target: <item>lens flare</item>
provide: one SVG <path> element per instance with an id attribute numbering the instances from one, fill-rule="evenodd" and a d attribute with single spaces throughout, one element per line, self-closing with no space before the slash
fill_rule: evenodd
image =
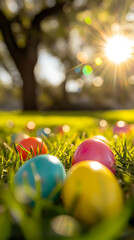
<path id="1" fill-rule="evenodd" d="M 77 58 L 80 62 L 84 64 L 88 62 L 89 56 L 84 52 L 80 51 L 79 53 L 78 51 Z"/>
<path id="2" fill-rule="evenodd" d="M 96 77 L 92 80 L 92 84 L 96 87 L 101 87 L 103 85 L 104 81 L 101 77 L 98 76 Z"/>
<path id="3" fill-rule="evenodd" d="M 83 68 L 83 74 L 86 75 L 91 75 L 93 70 L 91 66 L 87 65 L 86 64 Z"/>
<path id="4" fill-rule="evenodd" d="M 127 59 L 131 58 L 132 50 L 132 42 L 126 37 L 122 35 L 116 35 L 114 36 L 110 39 L 108 40 L 106 45 L 105 46 L 105 52 L 108 59 L 117 64 L 119 64 L 126 61 Z"/>
<path id="5" fill-rule="evenodd" d="M 92 22 L 90 17 L 86 17 L 85 20 L 85 21 L 89 26 L 91 23 Z"/>
<path id="6" fill-rule="evenodd" d="M 100 65 L 102 64 L 102 59 L 100 57 L 96 57 L 98 58 L 95 58 L 95 64 L 99 66 Z"/>

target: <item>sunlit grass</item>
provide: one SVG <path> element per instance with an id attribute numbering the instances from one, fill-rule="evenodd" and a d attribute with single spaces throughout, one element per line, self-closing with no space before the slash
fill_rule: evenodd
<path id="1" fill-rule="evenodd" d="M 124 120 L 133 123 L 134 119 L 134 110 L 127 110 L 129 111 L 125 111 L 83 112 L 72 112 L 22 113 L 23 112 L 0 113 L 1 118 L 0 125 L 0 184 L 0 208 L 2 212 L 0 216 L 0 227 L 3 229 L 0 232 L 0 239 L 24 239 L 28 240 L 33 239 L 44 239 L 62 240 L 70 238 L 57 235 L 51 227 L 51 221 L 57 216 L 67 214 L 60 199 L 56 204 L 39 198 L 36 202 L 35 207 L 26 206 L 16 200 L 12 183 L 15 173 L 23 163 L 19 161 L 19 157 L 16 153 L 15 147 L 11 140 L 12 133 L 20 131 L 26 132 L 31 136 L 36 136 L 36 132 L 39 127 L 51 127 L 53 133 L 55 130 L 54 126 L 59 125 L 66 124 L 70 125 L 70 131 L 64 135 L 55 133 L 55 134 L 48 138 L 44 137 L 43 139 L 47 144 L 49 153 L 59 158 L 64 165 L 67 171 L 68 171 L 71 166 L 72 157 L 78 145 L 86 139 L 95 135 L 102 135 L 108 139 L 110 146 L 114 152 L 117 164 L 116 172 L 116 176 L 120 183 L 124 194 L 125 206 L 122 213 L 113 220 L 101 222 L 92 228 L 88 228 L 80 223 L 78 222 L 80 230 L 76 233 L 77 237 L 71 237 L 72 240 L 113 240 L 118 239 L 122 240 L 125 235 L 128 240 L 130 235 L 134 234 L 133 217 L 133 195 L 134 173 L 134 149 L 133 144 L 134 132 L 126 136 L 117 136 L 115 137 L 112 131 L 112 125 L 118 120 Z M 104 119 L 109 122 L 108 129 L 100 129 L 99 124 L 100 119 Z M 34 121 L 37 127 L 31 131 L 27 130 L 26 127 L 28 121 Z M 6 123 L 10 119 L 16 124 L 11 128 L 7 127 Z M 127 199 L 131 199 L 127 204 Z"/>
<path id="2" fill-rule="evenodd" d="M 0 123 L 0 127 L 2 126 L 6 126 L 8 120 L 12 120 L 14 122 L 15 126 L 15 128 L 23 127 L 27 125 L 28 121 L 34 121 L 36 124 L 36 126 L 48 126 L 52 127 L 56 125 L 62 125 L 67 124 L 72 126 L 76 128 L 83 127 L 81 126 L 85 124 L 87 125 L 91 125 L 94 123 L 94 119 L 90 118 L 90 113 L 88 113 L 88 112 L 84 114 L 81 112 L 51 112 L 41 113 L 33 112 L 25 113 L 18 111 L 16 112 L 0 112 L 0 116 L 1 118 Z"/>
<path id="3" fill-rule="evenodd" d="M 50 126 L 48 127 L 53 127 L 57 125 L 62 125 L 67 124 L 71 126 L 75 129 L 83 129 L 89 127 L 98 123 L 99 119 L 104 119 L 113 122 L 120 120 L 123 120 L 129 123 L 133 123 L 134 121 L 134 111 L 132 108 L 132 110 L 102 111 L 82 111 L 84 112 L 79 111 L 75 111 L 71 112 L 72 111 L 58 112 L 47 112 L 43 113 L 37 112 L 30 112 L 24 113 L 20 111 L 6 112 L 0 112 L 0 128 L 3 128 L 2 129 L 7 126 L 7 124 L 8 120 L 12 120 L 14 123 L 14 127 L 8 129 L 20 130 L 18 129 L 26 128 L 27 123 L 30 121 L 34 121 L 36 125 L 36 128 L 41 127 L 45 127 Z"/>

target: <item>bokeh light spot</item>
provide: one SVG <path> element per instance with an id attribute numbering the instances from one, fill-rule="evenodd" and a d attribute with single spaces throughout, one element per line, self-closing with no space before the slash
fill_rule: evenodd
<path id="1" fill-rule="evenodd" d="M 102 59 L 100 57 L 96 57 L 98 58 L 95 58 L 95 64 L 99 66 L 100 65 L 102 64 Z"/>
<path id="2" fill-rule="evenodd" d="M 75 70 L 76 73 L 80 73 L 81 69 L 80 67 L 76 67 Z"/>
<path id="3" fill-rule="evenodd" d="M 77 236 L 80 232 L 80 226 L 77 220 L 70 216 L 66 215 L 62 215 L 58 216 L 52 219 L 51 224 L 51 226 L 54 232 L 59 235 L 67 237 Z"/>
<path id="4" fill-rule="evenodd" d="M 102 121 L 101 119 L 99 123 L 100 127 L 102 127 L 103 128 L 107 126 L 108 124 L 106 120 L 102 119 Z"/>
<path id="5" fill-rule="evenodd" d="M 51 129 L 49 128 L 45 128 L 44 131 L 44 133 L 49 134 L 51 133 Z"/>
<path id="6" fill-rule="evenodd" d="M 34 6 L 34 3 L 31 1 L 24 1 L 25 7 L 30 10 L 32 10 Z"/>
<path id="7" fill-rule="evenodd" d="M 39 137 L 44 137 L 44 136 L 48 137 L 51 133 L 51 129 L 46 127 L 47 128 L 39 128 L 37 131 L 36 135 Z"/>
<path id="8" fill-rule="evenodd" d="M 11 120 L 7 120 L 6 125 L 8 128 L 13 128 L 15 125 L 15 123 Z"/>
<path id="9" fill-rule="evenodd" d="M 86 17 L 85 20 L 85 21 L 89 26 L 91 23 L 92 22 L 90 17 Z"/>
<path id="10" fill-rule="evenodd" d="M 101 87 L 103 85 L 104 81 L 101 77 L 97 76 L 99 77 L 95 77 L 92 82 L 95 87 Z"/>
<path id="11" fill-rule="evenodd" d="M 35 124 L 33 121 L 29 121 L 27 124 L 27 129 L 30 130 L 34 130 L 36 125 Z"/>
<path id="12" fill-rule="evenodd" d="M 88 59 L 89 61 L 89 57 L 85 52 L 82 51 L 78 52 L 77 57 L 77 58 L 80 62 L 84 64 L 87 63 Z"/>
<path id="13" fill-rule="evenodd" d="M 70 127 L 68 125 L 64 125 L 63 128 L 62 128 L 65 133 L 69 132 L 70 131 Z"/>
<path id="14" fill-rule="evenodd" d="M 130 76 L 129 80 L 128 78 L 128 83 L 133 85 L 134 83 L 134 75 L 133 75 L 131 76 Z"/>
<path id="15" fill-rule="evenodd" d="M 127 124 L 123 121 L 121 120 L 117 122 L 117 126 L 121 128 L 125 126 Z"/>
<path id="16" fill-rule="evenodd" d="M 88 65 L 85 65 L 83 68 L 83 74 L 86 75 L 91 75 L 93 71 L 92 67 Z"/>

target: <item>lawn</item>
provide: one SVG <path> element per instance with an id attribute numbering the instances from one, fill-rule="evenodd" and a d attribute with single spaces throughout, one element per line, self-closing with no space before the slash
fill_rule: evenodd
<path id="1" fill-rule="evenodd" d="M 133 129 L 128 134 L 119 136 L 113 134 L 113 125 L 119 120 L 123 120 L 130 124 L 134 124 L 134 110 L 119 110 L 121 111 L 85 112 L 52 112 L 40 113 L 32 112 L 24 113 L 20 111 L 10 112 L 0 112 L 0 177 L 1 181 L 0 186 L 0 239 L 4 240 L 9 239 L 24 239 L 28 240 L 57 239 L 61 240 L 65 239 L 78 240 L 108 240 L 112 239 L 129 240 L 134 239 L 134 218 L 133 209 L 134 205 L 133 201 L 134 185 L 134 149 L 133 145 L 134 133 Z M 122 189 L 124 197 L 124 207 L 120 214 L 113 219 L 103 220 L 91 227 L 83 225 L 82 223 L 73 218 L 68 218 L 68 214 L 64 208 L 61 199 L 55 203 L 52 201 L 42 199 L 39 195 L 35 200 L 35 205 L 32 207 L 17 198 L 13 183 L 14 175 L 23 163 L 19 161 L 19 157 L 16 152 L 14 133 L 24 132 L 30 136 L 36 136 L 38 128 L 47 127 L 51 128 L 52 132 L 49 137 L 42 137 L 47 146 L 49 153 L 59 158 L 65 167 L 67 172 L 70 168 L 73 155 L 79 144 L 86 139 L 96 135 L 102 135 L 106 137 L 115 156 L 117 165 L 116 168 L 116 178 L 118 179 Z M 55 128 L 62 125 L 70 125 L 70 131 L 63 134 Z M 56 224 L 64 231 L 55 230 L 52 223 L 58 216 L 64 217 Z M 34 129 L 29 129 L 27 125 L 30 120 L 35 123 Z M 104 118 L 109 124 L 105 127 L 101 127 L 100 122 Z M 69 236 L 68 229 L 72 230 Z"/>
<path id="2" fill-rule="evenodd" d="M 44 112 L 46 113 L 40 112 L 41 113 L 33 112 L 29 112 L 25 113 L 21 111 L 4 112 L 0 112 L 0 129 L 4 129 L 2 128 L 7 125 L 6 124 L 8 120 L 12 120 L 14 123 L 14 131 L 19 131 L 25 128 L 29 120 L 30 121 L 34 121 L 36 125 L 37 129 L 39 127 L 52 127 L 67 124 L 73 128 L 74 129 L 79 130 L 83 130 L 85 129 L 86 131 L 92 126 L 96 125 L 99 121 L 100 119 L 104 119 L 108 121 L 110 124 L 114 124 L 115 122 L 119 120 L 123 120 L 129 123 L 133 123 L 134 121 L 134 110 L 119 110 L 117 111 L 86 111 L 82 112 L 78 111 L 74 112 L 65 112 Z"/>

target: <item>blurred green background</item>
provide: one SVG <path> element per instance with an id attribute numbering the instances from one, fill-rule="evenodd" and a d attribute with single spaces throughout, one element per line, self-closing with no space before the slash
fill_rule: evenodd
<path id="1" fill-rule="evenodd" d="M 0 110 L 13 110 L 17 109 L 30 110 L 75 110 L 108 109 L 124 109 L 133 108 L 134 102 L 133 92 L 134 88 L 133 53 L 130 60 L 123 63 L 118 66 L 110 61 L 105 55 L 105 46 L 107 39 L 117 34 L 125 36 L 133 41 L 134 4 L 132 0 L 89 0 L 37 0 L 1 0 L 0 3 Z"/>

